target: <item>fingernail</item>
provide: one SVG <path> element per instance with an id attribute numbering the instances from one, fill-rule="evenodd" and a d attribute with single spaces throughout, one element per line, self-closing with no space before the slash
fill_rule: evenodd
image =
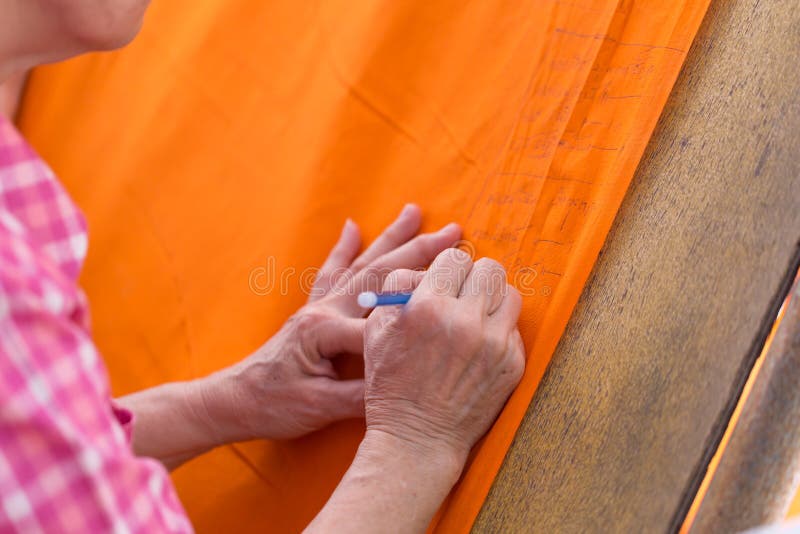
<path id="1" fill-rule="evenodd" d="M 401 211 L 400 216 L 401 218 L 410 214 L 414 207 L 414 205 L 410 203 L 406 203 L 408 204 L 405 204 Z"/>
<path id="2" fill-rule="evenodd" d="M 351 229 L 354 224 L 354 222 L 349 218 L 347 218 L 345 222 L 342 230 L 341 235 L 343 235 L 350 229 Z"/>
<path id="3" fill-rule="evenodd" d="M 438 233 L 443 235 L 454 231 L 458 231 L 460 234 L 460 226 L 456 223 L 449 223 L 441 229 L 440 229 Z"/>

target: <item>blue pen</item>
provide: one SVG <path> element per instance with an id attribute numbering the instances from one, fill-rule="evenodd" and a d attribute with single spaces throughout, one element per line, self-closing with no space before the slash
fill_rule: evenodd
<path id="1" fill-rule="evenodd" d="M 372 308 L 377 306 L 390 305 L 403 305 L 407 303 L 411 297 L 411 293 L 403 292 L 378 293 L 369 291 L 367 292 L 363 292 L 358 295 L 358 303 L 361 307 L 368 308 Z"/>

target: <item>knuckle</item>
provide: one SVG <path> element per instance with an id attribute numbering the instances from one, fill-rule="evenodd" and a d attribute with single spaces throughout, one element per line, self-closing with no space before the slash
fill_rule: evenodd
<path id="1" fill-rule="evenodd" d="M 472 262 L 470 255 L 466 252 L 460 249 L 456 248 L 448 248 L 443 251 L 439 254 L 439 258 L 443 261 L 450 263 L 450 262 L 460 264 L 471 264 Z"/>
<path id="2" fill-rule="evenodd" d="M 289 322 L 298 332 L 307 334 L 314 331 L 319 325 L 329 317 L 324 311 L 311 306 L 303 308 L 289 318 Z"/>
<path id="3" fill-rule="evenodd" d="M 505 276 L 505 268 L 497 260 L 490 258 L 486 257 L 482 257 L 475 262 L 474 267 L 476 269 L 490 271 L 495 271 L 501 273 Z"/>
<path id="4" fill-rule="evenodd" d="M 508 336 L 495 333 L 490 333 L 484 339 L 484 346 L 487 353 L 492 359 L 496 361 L 502 357 L 506 353 L 508 345 Z"/>
<path id="5" fill-rule="evenodd" d="M 510 304 L 512 304 L 515 309 L 520 309 L 522 304 L 522 297 L 520 293 L 514 286 L 510 284 L 506 284 L 505 288 L 505 294 L 504 298 L 510 299 Z"/>
<path id="6" fill-rule="evenodd" d="M 486 270 L 491 273 L 491 281 L 495 287 L 505 288 L 507 284 L 507 273 L 504 266 L 496 260 L 492 259 L 488 259 Z"/>
<path id="7" fill-rule="evenodd" d="M 508 359 L 508 368 L 509 378 L 515 387 L 520 381 L 524 373 L 526 365 L 526 359 L 524 347 L 518 333 L 515 332 L 516 342 L 514 348 L 511 350 Z"/>
<path id="8" fill-rule="evenodd" d="M 525 367 L 525 362 L 524 357 L 513 357 L 508 364 L 507 370 L 509 381 L 512 385 L 514 387 L 519 384 L 521 380 L 524 373 Z"/>
<path id="9" fill-rule="evenodd" d="M 523 300 L 521 295 L 517 288 L 509 284 L 508 284 L 506 288 L 507 293 L 507 297 L 512 299 L 512 303 L 516 312 L 513 318 L 515 323 L 519 315 L 522 305 Z"/>
<path id="10" fill-rule="evenodd" d="M 472 283 L 478 286 L 472 289 L 485 291 L 484 292 L 491 294 L 503 291 L 507 285 L 506 272 L 503 266 L 496 260 L 484 257 L 475 262 L 471 275 Z"/>

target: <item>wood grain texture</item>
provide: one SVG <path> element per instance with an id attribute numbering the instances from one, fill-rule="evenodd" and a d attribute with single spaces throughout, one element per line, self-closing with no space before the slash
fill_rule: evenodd
<path id="1" fill-rule="evenodd" d="M 678 529 L 718 443 L 788 285 L 800 238 L 800 44 L 800 15 L 795 0 L 725 0 L 711 6 L 579 304 L 473 529 L 478 532 L 663 532 Z"/>
<path id="2" fill-rule="evenodd" d="M 735 427 L 690 531 L 694 534 L 720 532 L 739 532 L 758 526 L 783 520 L 800 481 L 800 376 L 800 284 L 796 284 L 794 293 L 756 377 Z"/>

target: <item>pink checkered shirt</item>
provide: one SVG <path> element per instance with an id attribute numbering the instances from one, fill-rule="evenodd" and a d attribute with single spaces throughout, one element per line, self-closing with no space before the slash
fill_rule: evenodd
<path id="1" fill-rule="evenodd" d="M 163 465 L 152 459 L 135 457 L 129 443 L 130 412 L 113 407 L 106 370 L 89 335 L 87 302 L 76 282 L 87 248 L 87 235 L 83 218 L 44 162 L 31 149 L 8 121 L 0 116 L 0 532 L 186 532 L 192 529 Z"/>

